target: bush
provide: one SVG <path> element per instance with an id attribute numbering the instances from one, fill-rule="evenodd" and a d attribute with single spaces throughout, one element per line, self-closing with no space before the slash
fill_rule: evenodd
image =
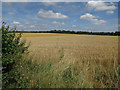
<path id="1" fill-rule="evenodd" d="M 17 80 L 19 79 L 15 79 L 14 75 L 18 73 L 16 73 L 11 70 L 13 70 L 15 65 L 22 60 L 22 58 L 24 54 L 24 53 L 28 52 L 28 47 L 30 47 L 25 45 L 25 41 L 20 41 L 22 33 L 21 35 L 21 33 L 17 34 L 15 33 L 16 29 L 15 27 L 10 30 L 9 25 L 7 27 L 5 22 L 2 23 L 2 24 L 2 26 L 0 30 L 2 31 L 2 75 L 3 73 L 2 78 L 2 87 L 5 88 L 9 87 L 9 85 L 11 85 L 13 83 L 17 83 Z"/>

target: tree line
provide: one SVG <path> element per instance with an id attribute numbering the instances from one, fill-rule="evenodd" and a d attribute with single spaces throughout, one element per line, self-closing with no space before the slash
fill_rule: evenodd
<path id="1" fill-rule="evenodd" d="M 81 34 L 94 35 L 106 35 L 119 36 L 120 35 L 120 31 L 110 32 L 94 32 L 80 31 L 72 31 L 66 30 L 68 31 L 64 30 L 52 30 L 50 31 L 15 31 L 19 33 L 19 32 L 26 33 L 57 33 L 70 34 Z"/>

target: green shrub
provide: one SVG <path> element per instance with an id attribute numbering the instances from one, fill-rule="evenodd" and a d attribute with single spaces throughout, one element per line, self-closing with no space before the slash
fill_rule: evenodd
<path id="1" fill-rule="evenodd" d="M 14 76 L 19 73 L 15 73 L 13 70 L 15 65 L 19 63 L 17 62 L 21 62 L 19 61 L 23 59 L 22 58 L 24 54 L 24 53 L 28 52 L 28 47 L 30 47 L 25 45 L 25 41 L 21 41 L 20 38 L 21 40 L 21 33 L 17 34 L 15 32 L 16 28 L 15 27 L 11 29 L 9 28 L 9 24 L 7 27 L 5 22 L 4 21 L 2 24 L 2 26 L 0 30 L 2 31 L 2 75 L 3 73 L 2 78 L 2 87 L 5 88 L 9 87 L 10 84 L 12 87 L 12 83 L 17 83 L 18 81 L 17 82 L 18 78 L 17 80 Z M 14 84 L 13 86 L 15 86 Z"/>

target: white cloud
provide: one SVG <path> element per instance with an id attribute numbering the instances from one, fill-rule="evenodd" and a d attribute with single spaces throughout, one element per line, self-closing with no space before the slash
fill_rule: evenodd
<path id="1" fill-rule="evenodd" d="M 89 19 L 89 20 L 94 18 L 96 17 L 91 14 L 87 13 L 84 15 L 80 16 L 80 19 Z"/>
<path id="2" fill-rule="evenodd" d="M 59 25 L 66 25 L 64 24 L 66 23 L 62 22 L 53 21 L 52 24 Z"/>
<path id="3" fill-rule="evenodd" d="M 23 25 L 18 25 L 21 27 L 23 27 Z"/>
<path id="4" fill-rule="evenodd" d="M 9 15 L 13 15 L 15 13 L 11 12 L 8 12 Z"/>
<path id="5" fill-rule="evenodd" d="M 30 22 L 26 22 L 25 24 L 30 24 Z"/>
<path id="6" fill-rule="evenodd" d="M 33 28 L 36 26 L 34 25 L 29 26 L 32 28 Z"/>
<path id="7" fill-rule="evenodd" d="M 112 11 L 110 10 L 115 10 L 116 8 L 113 3 L 109 3 L 109 4 L 102 1 L 88 1 L 87 6 L 87 8 L 91 9 L 95 9 L 93 10 L 98 11 L 109 10 Z"/>
<path id="8" fill-rule="evenodd" d="M 115 12 L 113 11 L 108 11 L 105 13 L 112 14 Z"/>
<path id="9" fill-rule="evenodd" d="M 72 27 L 78 27 L 76 25 L 72 25 Z"/>
<path id="10" fill-rule="evenodd" d="M 60 13 L 54 13 L 52 10 L 46 11 L 42 9 L 40 9 L 38 13 L 38 15 L 40 18 L 51 19 L 65 19 L 69 17 Z"/>
<path id="11" fill-rule="evenodd" d="M 107 22 L 104 20 L 98 20 L 97 17 L 92 15 L 93 14 L 87 13 L 84 15 L 80 16 L 80 20 L 81 19 L 87 20 L 92 22 L 92 23 L 97 25 L 98 24 L 102 24 Z"/>
<path id="12" fill-rule="evenodd" d="M 15 25 L 20 24 L 20 22 L 14 21 L 13 20 L 13 24 L 17 24 Z"/>
<path id="13" fill-rule="evenodd" d="M 93 23 L 97 25 L 100 24 L 106 23 L 106 21 L 104 20 L 97 20 Z"/>
<path id="14" fill-rule="evenodd" d="M 56 5 L 58 3 L 56 2 L 44 2 L 42 3 L 46 6 Z"/>

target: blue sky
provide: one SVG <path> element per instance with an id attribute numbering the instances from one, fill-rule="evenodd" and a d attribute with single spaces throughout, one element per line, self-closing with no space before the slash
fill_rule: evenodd
<path id="1" fill-rule="evenodd" d="M 52 29 L 61 30 L 65 30 L 84 31 L 94 31 L 109 32 L 113 32 L 118 30 L 118 3 L 108 3 L 102 2 L 90 1 L 88 2 L 47 2 L 24 2 L 3 2 L 2 5 L 2 19 L 7 22 L 7 24 L 12 26 L 15 25 L 16 25 L 18 30 L 41 30 L 39 31 L 48 30 L 54 30 Z"/>

